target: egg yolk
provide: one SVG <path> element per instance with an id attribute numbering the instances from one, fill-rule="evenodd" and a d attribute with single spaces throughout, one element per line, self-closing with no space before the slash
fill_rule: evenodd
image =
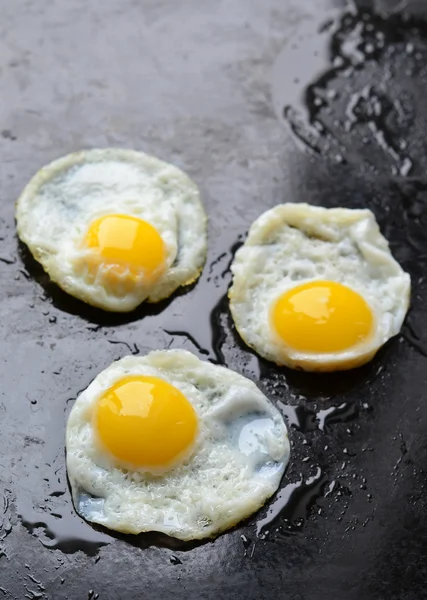
<path id="1" fill-rule="evenodd" d="M 104 447 L 118 460 L 130 465 L 162 470 L 174 465 L 188 453 L 195 439 L 197 431 L 197 418 L 194 408 L 182 393 L 169 383 L 156 377 L 144 376 L 129 376 L 120 380 L 104 393 L 97 401 L 94 416 L 95 429 Z"/>
<path id="2" fill-rule="evenodd" d="M 106 265 L 111 266 L 110 273 L 119 275 L 126 272 L 136 276 L 142 272 L 149 280 L 154 278 L 163 270 L 165 259 L 165 250 L 164 243 L 158 231 L 149 223 L 133 216 L 118 214 L 113 214 L 99 218 L 91 223 L 85 239 L 85 246 L 95 251 L 89 261 L 93 266 Z"/>
<path id="3" fill-rule="evenodd" d="M 347 350 L 362 342 L 371 334 L 373 327 L 373 315 L 367 303 L 359 294 L 348 287 L 339 283 L 331 281 L 314 281 L 295 287 L 281 295 L 273 307 L 271 315 L 272 325 L 282 340 L 289 346 L 298 351 L 312 353 L 333 353 Z"/>

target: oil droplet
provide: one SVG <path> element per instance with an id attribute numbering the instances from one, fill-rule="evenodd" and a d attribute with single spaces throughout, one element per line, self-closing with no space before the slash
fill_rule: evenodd
<path id="1" fill-rule="evenodd" d="M 330 425 L 338 423 L 344 423 L 357 417 L 359 413 L 359 406 L 355 403 L 342 403 L 337 406 L 333 406 L 316 411 L 308 408 L 303 405 L 296 406 L 284 404 L 282 401 L 278 401 L 277 406 L 280 411 L 285 417 L 289 426 L 303 433 L 307 433 L 315 430 L 326 431 Z"/>
<path id="2" fill-rule="evenodd" d="M 265 516 L 257 522 L 256 529 L 257 535 L 262 537 L 268 534 L 272 526 L 279 518 L 284 519 L 293 527 L 300 528 L 307 518 L 311 508 L 318 498 L 322 497 L 324 489 L 327 483 L 327 478 L 319 466 L 315 474 L 304 481 L 302 474 L 300 480 L 294 483 L 290 483 L 280 490 L 268 508 Z"/>
<path id="3" fill-rule="evenodd" d="M 289 426 L 294 428 L 301 432 L 306 433 L 317 429 L 316 413 L 313 411 L 303 406 L 297 406 L 287 405 L 280 401 L 277 401 L 277 406 L 286 419 Z"/>
<path id="4" fill-rule="evenodd" d="M 359 413 L 359 406 L 355 403 L 343 403 L 338 406 L 333 406 L 319 411 L 316 416 L 318 426 L 321 431 L 325 431 L 330 424 L 341 422 L 346 422 L 357 417 Z"/>
<path id="5" fill-rule="evenodd" d="M 224 364 L 225 360 L 221 349 L 224 343 L 227 334 L 223 326 L 221 316 L 228 311 L 228 302 L 227 297 L 224 293 L 231 280 L 230 265 L 235 253 L 241 242 L 235 242 L 237 236 L 234 232 L 234 239 L 229 233 L 222 243 L 222 247 L 230 247 L 229 251 L 220 253 L 203 272 L 199 282 L 198 296 L 191 305 L 186 299 L 186 304 L 176 310 L 175 314 L 170 312 L 163 326 L 164 332 L 172 338 L 171 343 L 177 338 L 181 347 L 183 340 L 187 340 L 193 349 L 213 363 Z"/>
<path id="6" fill-rule="evenodd" d="M 56 509 L 55 513 L 41 512 L 35 509 L 31 500 L 23 494 L 17 501 L 18 514 L 23 526 L 32 534 L 36 536 L 46 548 L 59 549 L 64 553 L 71 554 L 81 550 L 89 556 L 95 556 L 101 547 L 111 542 L 112 538 L 106 534 L 99 532 L 93 527 L 85 523 L 74 511 L 72 507 L 67 503 Z"/>

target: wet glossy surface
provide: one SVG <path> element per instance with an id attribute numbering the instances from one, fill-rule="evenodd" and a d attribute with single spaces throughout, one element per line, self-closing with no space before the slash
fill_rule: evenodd
<path id="1" fill-rule="evenodd" d="M 405 2 L 388 0 L 359 4 L 388 11 L 391 21 L 371 12 L 342 14 L 342 2 L 329 0 L 243 2 L 100 1 L 58 0 L 45 4 L 31 0 L 1 1 L 0 76 L 3 91 L 0 112 L 0 219 L 1 335 L 0 590 L 6 598 L 95 598 L 112 600 L 167 597 L 205 599 L 368 599 L 417 600 L 425 596 L 427 547 L 426 483 L 427 295 L 427 180 L 424 176 L 427 74 L 427 27 L 420 21 L 427 7 L 418 1 L 402 12 Z M 288 419 L 293 455 L 279 492 L 258 515 L 211 543 L 188 545 L 157 535 L 125 537 L 86 525 L 72 510 L 64 465 L 64 424 L 75 397 L 110 362 L 123 356 L 166 347 L 184 347 L 209 360 L 226 364 L 258 382 Z M 210 219 L 210 247 L 207 265 L 198 284 L 158 306 L 141 307 L 132 315 L 109 315 L 69 298 L 52 284 L 15 238 L 12 204 L 32 173 L 52 159 L 81 147 L 116 145 L 144 150 L 183 167 L 200 184 Z M 293 372 L 259 361 L 236 336 L 225 300 L 231 257 L 258 213 L 284 200 L 305 201 L 330 206 L 371 207 L 397 258 L 413 277 L 413 306 L 401 336 L 389 343 L 370 364 L 354 372 L 325 376 Z M 401 16 L 413 13 L 413 22 Z"/>

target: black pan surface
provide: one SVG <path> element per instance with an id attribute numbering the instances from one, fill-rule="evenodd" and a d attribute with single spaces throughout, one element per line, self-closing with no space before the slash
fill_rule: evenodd
<path id="1" fill-rule="evenodd" d="M 427 7 L 424 2 L 370 1 L 347 7 L 337 0 L 272 0 L 256 1 L 164 0 L 0 0 L 0 187 L 1 193 L 0 270 L 1 283 L 0 348 L 0 598 L 33 599 L 248 599 L 330 600 L 355 599 L 419 600 L 427 597 L 426 427 L 427 423 L 427 181 L 425 174 L 427 107 Z M 294 451 L 279 494 L 253 518 L 212 542 L 187 545 L 156 535 L 122 536 L 89 526 L 73 513 L 66 477 L 63 444 L 65 420 L 76 396 L 104 368 L 123 355 L 170 347 L 190 349 L 200 357 L 226 365 L 255 380 L 286 416 Z M 225 299 L 231 258 L 253 220 L 269 207 L 289 199 L 329 206 L 370 207 L 375 213 L 395 255 L 413 278 L 412 308 L 401 335 L 390 342 L 368 366 L 349 373 L 321 376 L 282 370 L 257 359 L 235 335 Z M 158 306 L 144 307 L 127 316 L 106 315 L 66 296 L 51 282 L 15 237 L 13 204 L 26 182 L 44 163 L 79 148 L 126 146 L 152 153 L 188 171 L 200 185 L 209 215 L 210 250 L 204 274 L 196 285 Z"/>

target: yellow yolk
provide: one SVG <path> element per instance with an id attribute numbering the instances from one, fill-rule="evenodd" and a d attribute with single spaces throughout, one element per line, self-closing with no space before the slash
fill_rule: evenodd
<path id="1" fill-rule="evenodd" d="M 367 303 L 359 294 L 348 287 L 339 283 L 331 281 L 313 281 L 293 288 L 282 295 L 273 307 L 271 315 L 272 325 L 282 340 L 289 346 L 298 351 L 312 353 L 330 353 L 348 350 L 365 340 L 371 334 L 373 327 L 373 315 Z"/>
<path id="2" fill-rule="evenodd" d="M 90 267 L 99 267 L 101 263 L 112 268 L 108 271 L 112 276 L 121 275 L 126 272 L 132 276 L 136 276 L 142 273 L 149 279 L 153 279 L 160 274 L 164 267 L 165 257 L 165 249 L 163 241 L 157 230 L 150 224 L 138 218 L 128 215 L 115 214 L 102 217 L 92 222 L 85 238 L 85 246 L 95 251 L 88 260 Z"/>
<path id="3" fill-rule="evenodd" d="M 182 393 L 172 385 L 159 378 L 147 376 L 129 376 L 120 380 L 101 396 L 97 402 L 94 417 L 94 426 L 103 445 L 114 457 L 125 464 L 158 470 L 162 470 L 172 466 L 187 455 L 193 444 L 197 433 L 197 418 L 194 408 Z"/>

